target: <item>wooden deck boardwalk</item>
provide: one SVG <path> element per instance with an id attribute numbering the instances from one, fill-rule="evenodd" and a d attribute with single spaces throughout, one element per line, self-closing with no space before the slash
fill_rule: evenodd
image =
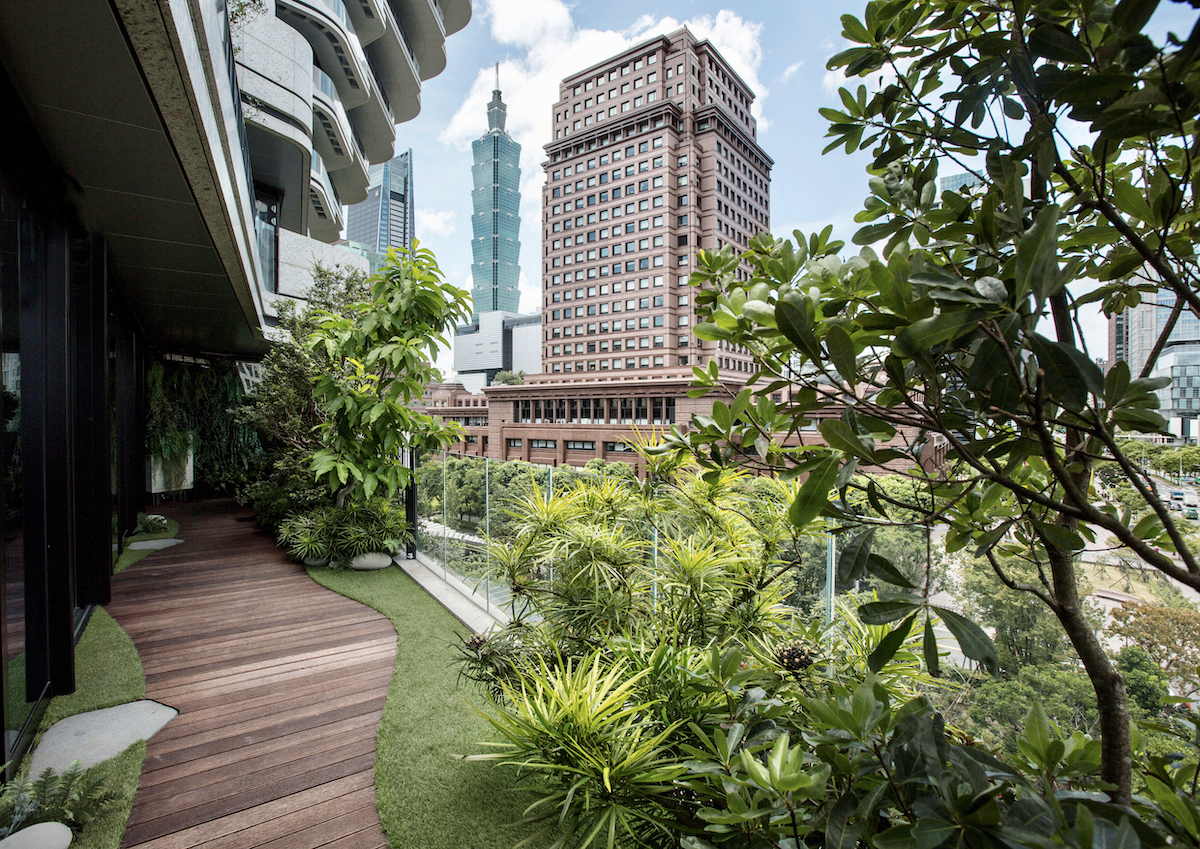
<path id="1" fill-rule="evenodd" d="M 248 849 L 253 846 L 286 849 L 382 849 L 387 846 L 377 815 L 373 777 L 376 731 L 395 662 L 396 637 L 389 620 L 369 608 L 317 586 L 230 500 L 168 506 L 161 511 L 179 521 L 181 544 L 154 554 L 115 576 L 110 611 L 136 644 L 147 676 L 147 696 L 181 712 L 147 744 L 147 759 L 122 847 L 151 849 Z"/>

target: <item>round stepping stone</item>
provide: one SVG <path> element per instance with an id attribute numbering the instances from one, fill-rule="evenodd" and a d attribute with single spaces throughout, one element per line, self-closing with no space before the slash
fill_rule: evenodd
<path id="1" fill-rule="evenodd" d="M 71 829 L 62 823 L 51 822 L 36 824 L 20 830 L 5 838 L 0 841 L 0 849 L 67 849 L 71 844 L 73 837 Z"/>

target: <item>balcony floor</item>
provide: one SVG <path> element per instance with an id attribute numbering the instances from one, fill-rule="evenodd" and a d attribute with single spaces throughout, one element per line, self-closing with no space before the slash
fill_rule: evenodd
<path id="1" fill-rule="evenodd" d="M 162 507 L 161 512 L 179 521 L 183 543 L 150 556 L 114 577 L 110 612 L 130 636 L 140 653 L 147 680 L 147 697 L 178 709 L 180 714 L 149 742 L 142 777 L 122 846 L 152 849 L 244 849 L 248 847 L 380 849 L 387 846 L 377 815 L 373 774 L 376 730 L 395 664 L 396 636 L 389 620 L 369 608 L 317 586 L 253 524 L 249 513 L 230 501 L 206 501 Z"/>

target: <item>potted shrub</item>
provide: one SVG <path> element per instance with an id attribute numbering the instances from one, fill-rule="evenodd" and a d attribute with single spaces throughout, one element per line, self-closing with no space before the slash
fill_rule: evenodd
<path id="1" fill-rule="evenodd" d="M 319 509 L 293 515 L 281 523 L 278 533 L 278 541 L 288 552 L 290 556 L 308 566 L 328 565 L 333 555 L 335 539 L 334 534 L 336 526 L 331 509 Z"/>
<path id="2" fill-rule="evenodd" d="M 290 517 L 281 524 L 278 539 L 292 557 L 310 566 L 326 565 L 364 570 L 383 569 L 392 562 L 392 557 L 411 536 L 401 508 L 385 499 L 375 499 L 367 502 L 317 509 Z"/>
<path id="3" fill-rule="evenodd" d="M 353 569 L 371 570 L 384 568 L 392 563 L 392 558 L 409 538 L 410 531 L 402 511 L 396 504 L 384 499 L 375 499 L 361 503 L 352 503 L 340 509 L 335 559 Z"/>

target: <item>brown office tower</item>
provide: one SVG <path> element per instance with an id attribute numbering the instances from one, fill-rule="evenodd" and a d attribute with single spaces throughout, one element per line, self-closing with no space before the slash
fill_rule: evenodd
<path id="1" fill-rule="evenodd" d="M 718 357 L 721 368 L 748 375 L 748 356 L 694 338 L 694 292 L 686 283 L 698 249 L 744 248 L 755 233 L 769 229 L 769 186 L 772 161 L 756 142 L 756 122 L 750 113 L 754 94 L 714 47 L 685 30 L 653 39 L 564 80 L 554 109 L 553 140 L 547 146 L 546 181 L 543 191 L 543 371 L 549 375 L 688 367 Z"/>
<path id="2" fill-rule="evenodd" d="M 711 411 L 712 398 L 687 399 L 692 365 L 706 366 L 714 357 L 732 388 L 749 376 L 753 365 L 745 352 L 695 338 L 695 289 L 686 284 L 698 249 L 744 248 L 755 233 L 769 229 L 769 184 L 772 161 L 758 144 L 751 110 L 754 94 L 714 47 L 684 29 L 643 43 L 563 80 L 554 110 L 553 138 L 546 148 L 542 225 L 542 375 L 528 376 L 523 387 L 487 386 L 489 455 L 498 458 L 581 465 L 594 455 L 616 460 L 635 427 L 685 425 L 692 413 Z"/>

